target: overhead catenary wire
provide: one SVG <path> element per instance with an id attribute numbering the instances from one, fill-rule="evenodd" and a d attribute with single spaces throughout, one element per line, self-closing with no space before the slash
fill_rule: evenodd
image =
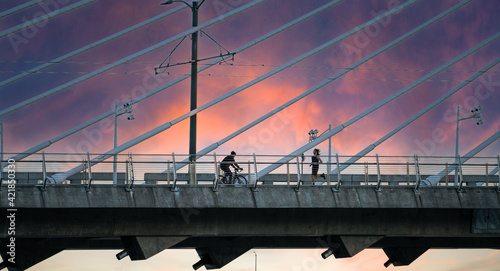
<path id="1" fill-rule="evenodd" d="M 19 161 L 51 145 L 56 142 L 65 138 L 114 114 L 115 110 L 111 110 L 97 117 L 54 138 L 39 144 L 13 157 L 14 160 Z M 233 53 L 238 53 L 243 51 L 266 40 L 299 23 L 342 1 L 343 0 L 336 0 L 328 3 L 284 25 L 248 43 L 233 51 Z M 140 96 L 129 103 L 132 105 L 139 102 L 160 92 L 190 77 L 190 74 L 188 73 L 166 84 Z M 198 72 L 205 70 L 219 63 L 221 60 L 214 60 L 199 68 Z M 120 111 L 123 107 L 122 105 L 119 109 Z M 237 10 L 232 11 L 237 13 Z M 228 15 L 224 16 L 228 18 Z"/>
<path id="2" fill-rule="evenodd" d="M 415 87 L 417 85 L 444 70 L 453 64 L 492 42 L 500 37 L 500 32 L 491 37 L 472 48 L 441 67 L 423 77 L 419 80 L 411 84 L 407 87 L 401 90 L 373 106 L 363 112 L 345 123 L 338 126 L 300 148 L 269 166 L 262 170 L 258 174 L 259 178 L 268 174 L 277 168 L 293 159 L 296 156 L 301 154 L 324 141 L 325 140 L 340 132 L 346 127 L 366 116 Z M 352 69 L 358 66 L 379 54 L 383 51 L 393 46 L 403 40 L 411 36 L 419 31 L 453 12 L 459 8 L 472 1 L 468 0 L 467 1 L 463 1 L 409 32 L 387 45 L 366 57 L 362 60 L 352 65 Z M 348 69 L 337 76 L 333 76 L 331 80 L 334 80 L 340 76 L 348 72 L 351 69 Z M 326 82 L 317 86 L 320 86 L 329 82 Z"/>
<path id="3" fill-rule="evenodd" d="M 28 60 L 0 60 L 0 63 L 24 63 L 31 64 L 29 63 L 44 64 L 48 63 L 55 64 L 68 64 L 91 65 L 104 65 L 113 63 L 114 62 L 102 61 L 50 61 Z M 356 68 L 355 71 L 372 71 L 395 72 L 428 72 L 432 70 L 428 69 L 406 68 L 402 67 L 400 68 Z M 221 63 L 221 65 L 233 67 L 255 67 L 274 68 L 279 67 L 279 65 L 265 64 L 245 64 L 225 63 Z M 291 66 L 290 69 L 308 69 L 331 70 L 342 70 L 347 67 L 319 66 Z M 453 73 L 475 73 L 479 70 L 458 70 L 454 69 L 452 70 L 448 69 L 442 72 Z M 157 65 L 157 62 L 127 62 L 126 65 Z M 30 72 L 27 70 L 0 70 L 0 73 L 19 73 Z M 86 71 L 81 71 L 79 72 L 46 72 L 49 73 L 78 74 L 86 74 L 90 72 Z M 108 74 L 134 74 L 134 72 L 109 72 Z M 500 74 L 500 71 L 489 71 L 489 73 Z M 179 74 L 171 73 L 171 75 L 181 75 Z M 31 72 L 35 73 L 39 72 Z"/>
<path id="4" fill-rule="evenodd" d="M 0 38 L 2 38 L 11 34 L 13 34 L 21 30 L 35 25 L 65 13 L 81 7 L 83 6 L 91 3 L 96 1 L 98 0 L 83 0 L 65 7 L 64 8 L 58 9 L 47 14 L 42 16 L 40 16 L 31 20 L 5 30 L 0 32 Z"/>
<path id="5" fill-rule="evenodd" d="M 43 1 L 45 0 L 33 0 L 29 2 L 27 2 L 25 3 L 14 7 L 2 12 L 0 12 L 0 18 L 2 18 L 9 15 L 20 11 L 26 9 Z"/>
<path id="6" fill-rule="evenodd" d="M 57 93 L 67 88 L 77 84 L 93 77 L 109 70 L 129 61 L 146 54 L 170 43 L 182 37 L 198 31 L 204 28 L 223 20 L 228 16 L 232 16 L 256 5 L 261 3 L 266 0 L 255 0 L 239 8 L 226 13 L 226 16 L 219 16 L 211 20 L 196 27 L 194 27 L 177 35 L 140 51 L 136 53 L 92 72 L 45 92 L 1 111 L 0 112 L 0 117 L 18 109 Z"/>
<path id="7" fill-rule="evenodd" d="M 386 77 L 384 78 L 362 78 L 347 77 L 336 79 L 343 81 L 371 81 L 394 82 L 415 82 L 417 79 L 391 78 Z M 201 73 L 197 75 L 200 77 L 214 77 L 237 78 L 258 78 L 258 75 L 237 75 L 221 74 Z M 291 76 L 271 76 L 270 79 L 282 79 L 305 80 L 323 80 L 329 78 L 326 76 L 321 77 Z M 143 75 L 147 74 L 144 69 L 128 72 L 107 72 L 102 74 L 115 75 Z M 89 72 L 76 72 L 53 71 L 42 72 L 44 71 L 36 73 L 45 74 L 66 74 L 70 75 L 74 74 L 81 75 L 87 74 Z M 461 83 L 467 81 L 467 79 L 429 79 L 425 82 L 457 82 Z M 174 76 L 181 76 L 184 74 L 173 73 L 169 73 L 169 75 Z M 13 73 L 16 71 L 0 71 L 0 73 Z M 500 81 L 489 81 L 492 83 L 500 83 Z"/>
<path id="8" fill-rule="evenodd" d="M 32 74 L 37 73 L 44 69 L 60 63 L 78 63 L 76 62 L 62 62 L 65 60 L 87 51 L 117 38 L 138 29 L 181 10 L 187 7 L 183 5 L 153 17 L 140 23 L 128 28 L 95 42 L 62 56 L 47 62 L 32 61 L 31 63 L 39 63 L 43 64 L 33 68 L 26 71 L 24 71 L 20 74 L 13 77 L 0 82 L 0 87 L 2 87 L 9 84 L 26 77 Z M 112 63 L 95 62 L 91 64 L 110 64 Z M 15 62 L 13 61 L 4 61 L 7 62 Z M 27 64 L 31 62 L 26 61 Z M 85 62 L 78 62 L 83 64 Z"/>
<path id="9" fill-rule="evenodd" d="M 500 58 L 497 58 L 496 60 L 489 64 L 483 69 L 472 76 L 464 82 L 451 90 L 444 95 L 433 102 L 428 106 L 413 116 L 384 136 L 372 144 L 368 146 L 358 153 L 339 166 L 340 172 L 341 172 L 352 164 L 358 161 L 362 157 L 363 157 L 372 151 L 378 146 L 391 137 L 435 107 L 472 82 L 492 68 L 496 66 L 500 62 Z M 337 169 L 333 169 L 330 174 L 335 175 L 337 174 Z M 318 185 L 322 184 L 322 182 L 318 182 Z"/>

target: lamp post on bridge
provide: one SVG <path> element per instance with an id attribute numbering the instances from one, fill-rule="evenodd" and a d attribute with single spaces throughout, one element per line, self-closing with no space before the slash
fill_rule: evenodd
<path id="1" fill-rule="evenodd" d="M 471 114 L 460 109 L 460 106 L 457 106 L 457 117 L 456 134 L 456 138 L 455 161 L 457 164 L 457 169 L 455 169 L 454 183 L 456 187 L 456 185 L 458 185 L 457 175 L 458 171 L 458 166 L 459 146 L 459 122 L 463 120 L 474 118 L 479 120 L 476 123 L 478 126 L 483 124 L 482 115 L 482 107 L 480 106 L 475 107 L 471 110 Z M 461 118 L 460 117 L 460 112 L 466 113 L 467 117 Z"/>
<path id="2" fill-rule="evenodd" d="M 321 136 L 327 132 L 331 131 L 331 124 L 330 124 L 328 129 L 327 129 L 319 135 L 318 136 L 319 131 L 316 129 L 311 129 L 308 134 L 309 136 L 309 142 L 313 141 L 314 140 L 318 137 Z M 329 139 L 329 143 L 328 162 L 327 166 L 328 178 L 328 184 L 330 184 L 330 179 L 331 161 L 331 136 Z"/>
<path id="3" fill-rule="evenodd" d="M 118 113 L 118 103 L 119 102 L 115 101 L 114 123 L 114 148 L 117 148 L 117 120 L 118 116 L 129 113 L 128 114 L 130 115 L 126 118 L 129 120 L 134 120 L 135 118 L 133 114 L 132 104 L 130 103 L 125 103 L 124 105 L 123 112 Z M 117 160 L 117 156 L 115 153 L 113 160 L 113 184 L 116 185 L 117 183 L 117 164 L 116 166 Z"/>

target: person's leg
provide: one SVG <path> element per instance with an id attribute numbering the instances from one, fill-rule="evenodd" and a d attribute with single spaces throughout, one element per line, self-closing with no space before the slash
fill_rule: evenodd
<path id="1" fill-rule="evenodd" d="M 317 179 L 317 174 L 319 167 L 318 165 L 313 165 L 312 174 L 312 182 L 313 186 L 315 183 L 316 177 Z"/>
<path id="2" fill-rule="evenodd" d="M 223 172 L 224 170 L 224 175 L 223 182 L 227 184 L 230 183 L 231 179 L 232 172 L 231 171 L 229 168 L 222 168 Z"/>

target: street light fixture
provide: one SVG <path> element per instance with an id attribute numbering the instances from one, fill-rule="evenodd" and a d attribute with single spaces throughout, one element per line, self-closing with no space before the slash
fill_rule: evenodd
<path id="1" fill-rule="evenodd" d="M 311 129 L 308 134 L 309 136 L 309 142 L 313 141 L 314 140 L 318 137 L 318 130 L 316 129 Z"/>
<path id="2" fill-rule="evenodd" d="M 455 162 L 459 163 L 458 162 L 459 150 L 459 123 L 460 121 L 473 118 L 478 120 L 475 125 L 481 125 L 483 124 L 482 115 L 482 106 L 478 106 L 471 109 L 471 113 L 466 112 L 461 110 L 459 105 L 458 107 L 457 105 L 457 120 L 456 133 L 456 137 Z M 454 182 L 455 185 L 458 185 L 457 174 L 458 170 L 458 166 L 455 171 Z M 460 117 L 460 112 L 461 112 L 467 115 L 467 117 L 461 118 Z"/>
<path id="3" fill-rule="evenodd" d="M 122 112 L 118 112 L 118 103 L 119 102 L 115 101 L 114 123 L 114 148 L 118 147 L 117 146 L 117 117 L 124 114 L 129 114 L 129 115 L 126 120 L 134 120 L 135 118 L 133 113 L 132 104 L 133 103 L 128 102 L 123 105 L 123 110 Z M 113 184 L 116 185 L 117 183 L 117 164 L 116 166 L 117 160 L 117 156 L 115 153 L 113 160 Z"/>

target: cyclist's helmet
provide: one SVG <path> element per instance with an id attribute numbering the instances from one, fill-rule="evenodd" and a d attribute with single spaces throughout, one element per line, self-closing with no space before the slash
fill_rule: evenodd
<path id="1" fill-rule="evenodd" d="M 236 152 L 235 151 L 231 151 L 231 155 L 236 155 Z"/>

